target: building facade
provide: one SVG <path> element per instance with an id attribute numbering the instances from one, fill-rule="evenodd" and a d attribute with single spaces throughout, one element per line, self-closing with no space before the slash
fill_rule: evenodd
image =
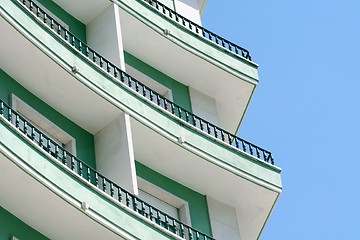
<path id="1" fill-rule="evenodd" d="M 202 27 L 201 19 L 207 0 L 2 0 L 0 4 L 0 189 L 0 239 L 208 239 L 250 240 L 258 239 L 281 193 L 281 169 L 275 165 L 273 157 L 269 151 L 236 136 L 238 130 L 258 82 L 257 65 L 252 61 L 249 51 Z"/>

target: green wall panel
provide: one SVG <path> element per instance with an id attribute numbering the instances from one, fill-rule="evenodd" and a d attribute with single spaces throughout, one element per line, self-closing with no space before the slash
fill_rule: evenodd
<path id="1" fill-rule="evenodd" d="M 49 10 L 49 11 L 55 15 L 65 23 L 69 26 L 69 28 L 70 32 L 86 43 L 86 25 L 81 22 L 75 18 L 59 6 L 52 1 L 50 0 L 39 0 L 37 1 L 45 7 Z"/>
<path id="2" fill-rule="evenodd" d="M 172 90 L 173 100 L 174 102 L 189 111 L 191 111 L 191 103 L 190 98 L 189 91 L 188 87 L 178 82 L 172 78 L 152 67 L 147 64 L 129 53 L 125 52 L 125 62 L 139 71 L 166 87 Z M 141 83 L 141 79 L 136 79 L 139 80 Z"/>
<path id="3" fill-rule="evenodd" d="M 94 168 L 96 167 L 95 162 L 95 157 L 94 140 L 93 135 L 89 133 L 62 115 L 45 103 L 35 96 L 14 80 L 1 69 L 0 70 L 0 98 L 8 104 L 10 104 L 11 93 L 13 93 L 33 108 L 62 129 L 76 139 L 76 143 L 77 157 L 84 161 Z"/>
<path id="4" fill-rule="evenodd" d="M 27 225 L 9 212 L 0 206 L 0 240 L 9 240 L 11 236 L 14 236 L 21 240 L 42 240 L 49 239 L 43 235 Z"/>
<path id="5" fill-rule="evenodd" d="M 144 165 L 139 162 L 136 162 L 136 171 L 138 176 L 161 188 L 174 195 L 188 202 L 189 206 L 192 227 L 201 231 L 209 235 L 212 235 L 211 232 L 210 222 L 208 212 L 208 208 L 206 198 L 207 197 L 203 195 L 162 175 L 158 173 Z"/>

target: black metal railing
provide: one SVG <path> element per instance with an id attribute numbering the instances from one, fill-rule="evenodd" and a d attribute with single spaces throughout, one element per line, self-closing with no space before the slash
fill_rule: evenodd
<path id="1" fill-rule="evenodd" d="M 12 125 L 21 132 L 23 133 L 27 140 L 38 146 L 52 156 L 60 166 L 69 170 L 79 177 L 83 179 L 89 184 L 96 187 L 97 189 L 111 197 L 113 201 L 120 203 L 156 224 L 185 239 L 208 240 L 213 240 L 215 239 L 187 225 L 172 217 L 155 207 L 147 203 L 119 186 L 81 160 L 76 157 L 38 129 L 22 116 L 0 99 L 0 118 L 2 121 Z"/>
<path id="2" fill-rule="evenodd" d="M 268 163 L 274 164 L 274 160 L 270 152 L 235 135 L 207 121 L 183 108 L 157 93 L 126 73 L 96 52 L 62 26 L 55 20 L 49 16 L 38 6 L 31 0 L 15 0 L 21 2 L 24 7 L 32 13 L 39 21 L 45 25 L 54 33 L 68 44 L 71 48 L 101 69 L 103 71 L 111 76 L 117 83 L 127 87 L 173 116 L 180 120 L 189 124 L 202 132 L 210 135 L 219 141 L 236 148 L 241 151 L 249 154 Z"/>
<path id="3" fill-rule="evenodd" d="M 136 0 L 143 3 L 144 3 L 148 6 L 152 7 L 154 9 L 159 13 L 165 16 L 175 22 L 186 28 L 192 32 L 204 38 L 209 40 L 219 46 L 226 49 L 231 52 L 248 60 L 251 61 L 251 56 L 249 51 L 225 39 L 188 19 L 160 2 L 156 0 Z M 122 0 L 116 0 L 120 2 Z"/>

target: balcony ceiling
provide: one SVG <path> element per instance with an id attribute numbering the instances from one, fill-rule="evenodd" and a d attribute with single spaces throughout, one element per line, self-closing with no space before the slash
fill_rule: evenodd
<path id="1" fill-rule="evenodd" d="M 111 4 L 111 0 L 76 0 L 76 3 L 72 0 L 53 0 L 56 4 L 63 8 L 66 11 L 86 25 L 103 11 Z"/>

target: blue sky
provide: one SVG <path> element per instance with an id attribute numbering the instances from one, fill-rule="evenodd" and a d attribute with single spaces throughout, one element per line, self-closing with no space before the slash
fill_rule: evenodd
<path id="1" fill-rule="evenodd" d="M 314 0 L 292 1 L 284 0 L 262 1 L 224 0 L 222 1 L 209 1 L 203 19 L 203 25 L 218 34 L 250 50 L 254 61 L 259 64 L 260 81 L 239 133 L 240 136 L 273 152 L 276 164 L 282 168 L 283 192 L 262 236 L 261 240 L 334 239 L 359 239 L 358 232 L 360 225 L 360 106 L 360 0 Z"/>

